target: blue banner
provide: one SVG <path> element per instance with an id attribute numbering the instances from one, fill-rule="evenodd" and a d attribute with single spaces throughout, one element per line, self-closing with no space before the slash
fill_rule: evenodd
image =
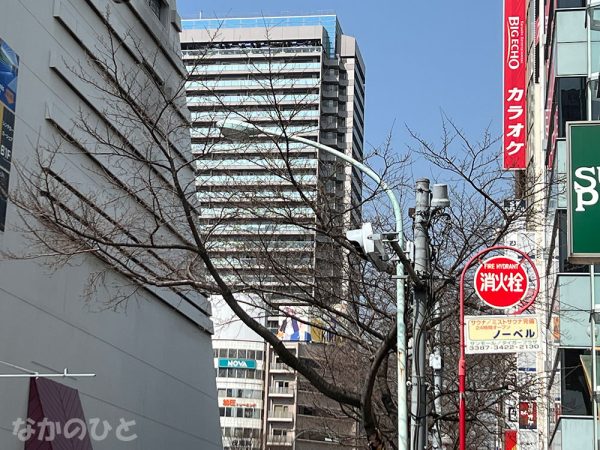
<path id="1" fill-rule="evenodd" d="M 19 58 L 18 56 L 7 43 L 0 39 L 0 101 L 5 105 L 13 112 L 15 111 L 17 91 L 18 70 L 19 62 Z"/>

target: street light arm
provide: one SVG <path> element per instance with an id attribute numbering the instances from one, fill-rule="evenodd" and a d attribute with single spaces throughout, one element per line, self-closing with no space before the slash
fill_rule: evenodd
<path id="1" fill-rule="evenodd" d="M 403 229 L 401 215 L 401 207 L 392 189 L 369 167 L 342 152 L 322 144 L 303 137 L 291 135 L 285 135 L 289 140 L 305 144 L 319 149 L 335 156 L 347 162 L 359 170 L 367 175 L 381 187 L 388 197 L 393 207 L 396 225 L 397 242 L 392 243 L 392 246 L 399 257 L 403 265 L 417 286 L 422 284 L 422 282 L 413 269 L 403 249 Z M 281 133 L 275 132 L 256 127 L 257 131 L 263 134 L 275 137 L 280 137 L 285 136 Z"/>

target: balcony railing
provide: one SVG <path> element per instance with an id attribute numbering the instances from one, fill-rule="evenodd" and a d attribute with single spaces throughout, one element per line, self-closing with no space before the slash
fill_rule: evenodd
<path id="1" fill-rule="evenodd" d="M 292 444 L 294 439 L 293 436 L 284 436 L 268 435 L 267 438 L 267 445 L 290 445 Z"/>
<path id="2" fill-rule="evenodd" d="M 272 387 L 269 389 L 269 393 L 275 395 L 293 395 L 293 391 L 291 388 L 287 387 Z"/>
<path id="3" fill-rule="evenodd" d="M 294 414 L 290 411 L 269 411 L 267 416 L 268 420 L 275 419 L 292 419 Z"/>

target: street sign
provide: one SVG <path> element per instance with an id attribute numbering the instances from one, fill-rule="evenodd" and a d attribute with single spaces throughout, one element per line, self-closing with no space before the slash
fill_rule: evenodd
<path id="1" fill-rule="evenodd" d="M 535 352 L 541 350 L 541 336 L 539 319 L 537 315 L 489 315 L 485 316 L 465 316 L 465 354 L 513 353 L 522 352 Z"/>
<path id="2" fill-rule="evenodd" d="M 600 122 L 568 122 L 567 127 L 567 183 L 568 257 L 569 261 L 574 263 L 589 264 L 600 262 L 600 239 L 598 235 L 598 225 L 600 221 L 600 153 L 598 149 L 600 145 Z"/>
<path id="3" fill-rule="evenodd" d="M 523 265 L 516 260 L 506 256 L 495 256 L 482 262 L 475 273 L 474 286 L 477 294 L 481 300 L 491 307 L 502 309 L 512 307 L 521 301 L 526 295 L 529 281 L 527 273 Z"/>
<path id="4" fill-rule="evenodd" d="M 524 213 L 527 207 L 527 203 L 525 199 L 505 199 L 503 202 L 504 210 L 509 214 L 516 213 L 516 212 L 520 213 Z"/>
<path id="5" fill-rule="evenodd" d="M 519 403 L 519 429 L 524 429 L 533 430 L 537 429 L 537 406 L 536 402 L 525 402 L 523 401 Z"/>

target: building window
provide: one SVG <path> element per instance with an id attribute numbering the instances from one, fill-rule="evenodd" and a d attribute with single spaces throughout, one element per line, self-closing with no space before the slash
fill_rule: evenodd
<path id="1" fill-rule="evenodd" d="M 585 0 L 558 0 L 557 3 L 557 8 L 574 8 L 585 7 Z"/>
<path id="2" fill-rule="evenodd" d="M 571 121 L 575 121 L 586 120 L 586 77 L 563 77 L 557 79 L 557 92 L 556 90 L 559 114 L 559 137 L 565 137 L 566 129 L 566 122 Z"/>
<path id="3" fill-rule="evenodd" d="M 163 7 L 163 4 L 162 0 L 148 0 L 148 4 L 151 10 L 156 16 L 159 20 L 161 19 L 161 15 Z"/>
<path id="4" fill-rule="evenodd" d="M 592 407 L 590 398 L 590 394 L 586 380 L 581 358 L 581 354 L 589 354 L 589 351 L 574 349 L 563 349 L 562 366 L 563 375 L 562 380 L 562 389 L 561 410 L 563 415 L 592 415 Z"/>

